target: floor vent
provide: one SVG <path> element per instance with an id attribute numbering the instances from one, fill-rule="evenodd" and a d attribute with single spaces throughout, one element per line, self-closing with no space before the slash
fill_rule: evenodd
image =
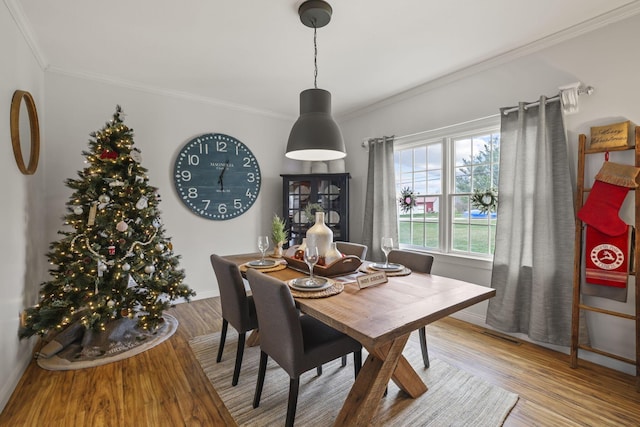
<path id="1" fill-rule="evenodd" d="M 502 334 L 497 333 L 490 331 L 484 331 L 483 334 L 493 338 L 499 339 L 510 343 L 516 345 L 522 345 L 521 341 L 518 340 Z"/>

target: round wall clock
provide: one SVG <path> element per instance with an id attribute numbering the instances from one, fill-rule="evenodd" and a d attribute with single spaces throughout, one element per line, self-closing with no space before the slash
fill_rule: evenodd
<path id="1" fill-rule="evenodd" d="M 206 219 L 219 220 L 226 220 L 234 218 L 246 212 L 255 202 L 259 194 L 261 183 L 261 174 L 257 159 L 245 144 L 233 137 L 218 133 L 208 133 L 193 138 L 182 147 L 175 160 L 173 177 L 177 192 L 182 202 L 194 213 Z"/>

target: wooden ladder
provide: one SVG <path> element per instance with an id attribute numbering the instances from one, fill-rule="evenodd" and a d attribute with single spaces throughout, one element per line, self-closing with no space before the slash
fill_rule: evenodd
<path id="1" fill-rule="evenodd" d="M 583 246 L 583 222 L 576 216 L 575 225 L 574 270 L 572 316 L 571 351 L 570 364 L 572 368 L 578 368 L 578 351 L 581 349 L 631 364 L 636 366 L 636 388 L 640 393 L 640 338 L 637 334 L 640 330 L 640 284 L 636 279 L 635 288 L 635 314 L 629 314 L 600 308 L 584 304 L 581 300 L 581 293 L 582 271 L 581 265 Z M 580 310 L 584 310 L 631 320 L 635 322 L 635 360 L 629 359 L 616 354 L 579 343 L 580 315 Z M 635 128 L 635 145 L 631 147 L 613 148 L 586 148 L 587 137 L 583 134 L 579 134 L 579 142 L 576 199 L 575 204 L 576 214 L 584 204 L 584 195 L 592 189 L 584 186 L 585 166 L 585 155 L 615 151 L 635 150 L 634 166 L 640 167 L 640 126 Z M 640 186 L 635 191 L 635 220 L 634 224 L 636 232 L 640 229 Z M 640 238 L 636 237 L 634 243 L 634 270 L 630 274 L 637 278 L 636 272 L 640 263 Z"/>

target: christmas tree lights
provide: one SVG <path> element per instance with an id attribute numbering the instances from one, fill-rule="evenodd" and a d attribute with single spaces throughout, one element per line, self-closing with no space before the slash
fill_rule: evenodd
<path id="1" fill-rule="evenodd" d="M 90 151 L 83 151 L 87 166 L 77 173 L 78 179 L 67 179 L 65 184 L 74 191 L 66 205 L 64 221 L 65 229 L 58 232 L 63 238 L 51 244 L 47 256 L 52 267 L 50 271 L 51 279 L 41 284 L 40 300 L 38 304 L 25 310 L 19 334 L 21 338 L 62 330 L 72 323 L 79 322 L 88 329 L 103 330 L 109 322 L 125 317 L 137 319 L 138 328 L 153 331 L 163 324 L 162 313 L 177 299 L 189 300 L 195 294 L 184 282 L 185 274 L 178 266 L 180 257 L 174 253 L 171 241 L 165 234 L 158 208 L 160 200 L 156 188 L 149 185 L 147 171 L 141 164 L 141 152 L 133 146 L 133 131 L 123 123 L 121 109 L 118 105 L 111 120 L 100 130 L 91 134 L 89 145 Z"/>

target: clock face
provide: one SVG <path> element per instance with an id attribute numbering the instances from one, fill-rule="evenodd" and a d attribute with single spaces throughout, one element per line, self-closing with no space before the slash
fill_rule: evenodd
<path id="1" fill-rule="evenodd" d="M 234 218 L 246 212 L 256 200 L 260 191 L 261 181 L 260 169 L 256 157 L 242 142 L 228 135 L 217 133 L 207 133 L 194 138 L 187 142 L 179 152 L 174 165 L 174 183 L 181 201 L 194 213 L 204 218 L 215 220 L 226 220 Z"/>

